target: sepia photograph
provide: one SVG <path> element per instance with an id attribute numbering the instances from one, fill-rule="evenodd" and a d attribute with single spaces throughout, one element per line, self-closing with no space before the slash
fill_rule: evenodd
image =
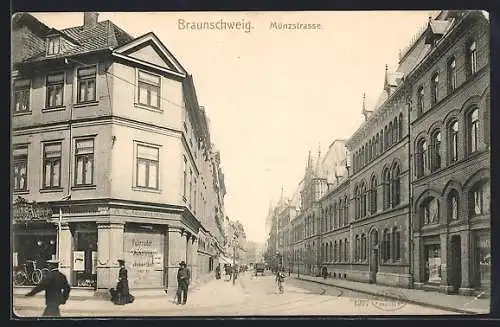
<path id="1" fill-rule="evenodd" d="M 18 12 L 11 15 L 11 231 L 11 319 L 40 318 L 318 316 L 425 316 L 490 314 L 491 282 L 490 137 L 490 17 L 484 10 L 429 10 L 417 11 L 77 12 Z"/>

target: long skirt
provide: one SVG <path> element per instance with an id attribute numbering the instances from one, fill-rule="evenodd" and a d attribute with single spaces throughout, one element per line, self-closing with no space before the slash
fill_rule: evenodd
<path id="1" fill-rule="evenodd" d="M 111 301 L 115 304 L 119 305 L 123 305 L 128 304 L 134 302 L 135 298 L 132 294 L 129 293 L 128 280 L 122 279 L 117 284 L 116 289 L 110 289 L 111 299 Z"/>

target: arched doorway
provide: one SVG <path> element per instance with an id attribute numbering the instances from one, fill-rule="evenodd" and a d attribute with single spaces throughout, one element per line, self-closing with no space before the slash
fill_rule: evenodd
<path id="1" fill-rule="evenodd" d="M 376 229 L 374 229 L 370 232 L 369 263 L 369 282 L 372 283 L 376 283 L 376 275 L 378 271 L 379 257 L 379 250 L 378 233 Z"/>

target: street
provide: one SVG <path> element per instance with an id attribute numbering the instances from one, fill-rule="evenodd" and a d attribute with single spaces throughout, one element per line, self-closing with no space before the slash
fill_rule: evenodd
<path id="1" fill-rule="evenodd" d="M 285 281 L 285 294 L 278 294 L 273 275 L 268 272 L 263 276 L 255 276 L 249 272 L 239 276 L 235 285 L 223 280 L 212 280 L 189 293 L 188 302 L 185 306 L 174 304 L 172 295 L 159 298 L 137 297 L 134 303 L 124 306 L 115 306 L 111 302 L 96 299 L 82 300 L 71 300 L 71 295 L 68 304 L 61 306 L 62 317 L 141 316 L 254 316 L 335 315 L 413 315 L 455 314 L 451 312 L 380 298 L 338 288 L 294 279 L 292 275 Z M 44 299 L 42 295 L 34 298 L 26 298 L 22 296 L 15 296 L 14 301 L 15 313 L 21 317 L 35 317 L 40 316 L 43 310 Z"/>

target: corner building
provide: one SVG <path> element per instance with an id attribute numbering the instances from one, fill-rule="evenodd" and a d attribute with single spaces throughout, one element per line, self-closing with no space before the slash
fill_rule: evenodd
<path id="1" fill-rule="evenodd" d="M 117 258 L 125 259 L 132 289 L 171 289 L 176 287 L 176 271 L 180 260 L 186 261 L 196 279 L 208 274 L 224 243 L 223 214 L 224 179 L 219 167 L 219 155 L 211 143 L 204 110 L 198 104 L 192 78 L 153 32 L 134 38 L 110 21 L 98 21 L 98 13 L 84 13 L 83 25 L 59 30 L 48 27 L 28 13 L 13 16 L 13 99 L 12 103 L 13 149 L 13 197 L 26 207 L 35 203 L 48 207 L 52 213 L 45 218 L 23 214 L 22 206 L 14 204 L 13 231 L 14 237 L 13 248 L 14 264 L 20 266 L 34 259 L 39 267 L 52 257 L 59 257 L 61 268 L 73 286 L 89 287 L 104 293 L 115 284 L 118 269 Z M 60 234 L 57 228 L 59 217 L 61 222 Z"/>

